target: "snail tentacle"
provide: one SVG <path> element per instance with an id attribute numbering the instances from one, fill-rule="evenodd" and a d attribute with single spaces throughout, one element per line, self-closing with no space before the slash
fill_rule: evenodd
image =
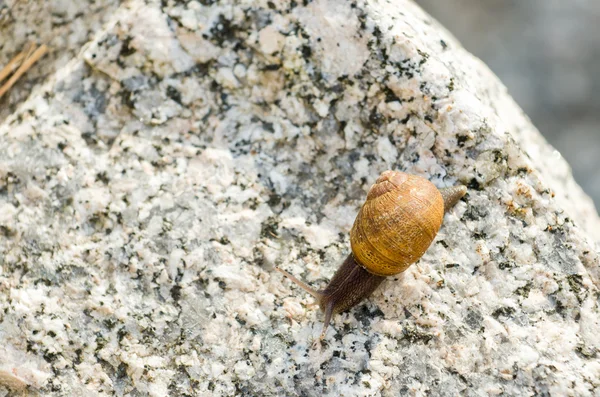
<path id="1" fill-rule="evenodd" d="M 319 340 L 323 340 L 326 334 L 329 324 L 334 313 L 334 301 L 330 301 L 327 305 L 325 309 L 325 315 L 323 328 L 320 336 Z"/>
<path id="2" fill-rule="evenodd" d="M 467 190 L 466 186 L 462 185 L 454 186 L 444 188 L 440 188 L 439 190 L 442 196 L 444 203 L 444 212 L 448 211 L 466 194 Z"/>
<path id="3" fill-rule="evenodd" d="M 294 283 L 303 289 L 310 294 L 320 302 L 322 298 L 322 293 L 314 289 L 304 282 L 300 280 L 288 272 L 278 267 L 274 268 L 284 275 Z"/>

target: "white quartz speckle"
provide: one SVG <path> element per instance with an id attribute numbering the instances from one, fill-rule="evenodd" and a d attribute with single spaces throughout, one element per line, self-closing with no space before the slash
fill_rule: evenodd
<path id="1" fill-rule="evenodd" d="M 215 395 L 324 395 L 594 395 L 599 387 L 600 266 L 594 236 L 600 223 L 572 179 L 562 158 L 542 156 L 551 150 L 508 97 L 495 77 L 410 1 L 344 3 L 333 1 L 206 4 L 200 1 L 152 3 L 136 0 L 122 4 L 102 31 L 0 127 L 0 351 L 0 393 L 31 392 L 46 395 Z M 438 236 L 421 260 L 404 273 L 387 279 L 369 299 L 334 318 L 322 343 L 314 343 L 322 327 L 322 314 L 312 297 L 273 270 L 280 266 L 321 289 L 349 252 L 348 233 L 368 189 L 381 171 L 392 168 L 423 175 L 439 187 L 463 183 L 469 192 L 447 215 Z"/>

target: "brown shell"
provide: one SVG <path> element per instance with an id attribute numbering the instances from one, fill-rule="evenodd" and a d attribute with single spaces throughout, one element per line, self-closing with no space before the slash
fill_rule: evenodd
<path id="1" fill-rule="evenodd" d="M 355 221 L 350 234 L 352 252 L 357 261 L 370 273 L 381 276 L 387 276 L 401 273 L 423 255 L 435 237 L 441 225 L 444 213 L 444 203 L 441 193 L 431 182 L 424 178 L 396 171 L 384 171 L 371 188 L 363 205 Z"/>

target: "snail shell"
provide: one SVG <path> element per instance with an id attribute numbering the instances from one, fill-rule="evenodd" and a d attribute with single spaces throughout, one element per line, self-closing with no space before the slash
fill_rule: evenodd
<path id="1" fill-rule="evenodd" d="M 297 285 L 315 297 L 326 316 L 321 336 L 323 338 L 333 314 L 347 310 L 371 294 L 387 276 L 401 273 L 422 256 L 433 241 L 442 223 L 444 213 L 457 203 L 466 194 L 466 187 L 461 185 L 445 188 L 439 190 L 425 178 L 396 171 L 384 171 L 370 189 L 366 201 L 361 208 L 352 228 L 350 238 L 352 252 L 340 266 L 327 286 L 322 290 L 316 290 L 283 269 L 276 268 Z"/>
<path id="2" fill-rule="evenodd" d="M 355 221 L 350 234 L 351 249 L 355 258 L 368 272 L 380 276 L 388 276 L 401 273 L 423 255 L 435 237 L 442 223 L 444 212 L 444 202 L 441 192 L 427 179 L 418 176 L 396 171 L 385 171 L 377 180 L 368 193 L 367 198 Z"/>

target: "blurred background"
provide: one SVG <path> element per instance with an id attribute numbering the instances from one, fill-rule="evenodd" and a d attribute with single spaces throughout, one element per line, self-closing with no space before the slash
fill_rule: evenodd
<path id="1" fill-rule="evenodd" d="M 595 201 L 596 209 L 600 208 L 600 0 L 485 0 L 415 0 L 418 4 L 456 36 L 466 49 L 484 61 L 508 88 L 509 92 L 545 137 L 570 162 L 576 180 Z"/>

